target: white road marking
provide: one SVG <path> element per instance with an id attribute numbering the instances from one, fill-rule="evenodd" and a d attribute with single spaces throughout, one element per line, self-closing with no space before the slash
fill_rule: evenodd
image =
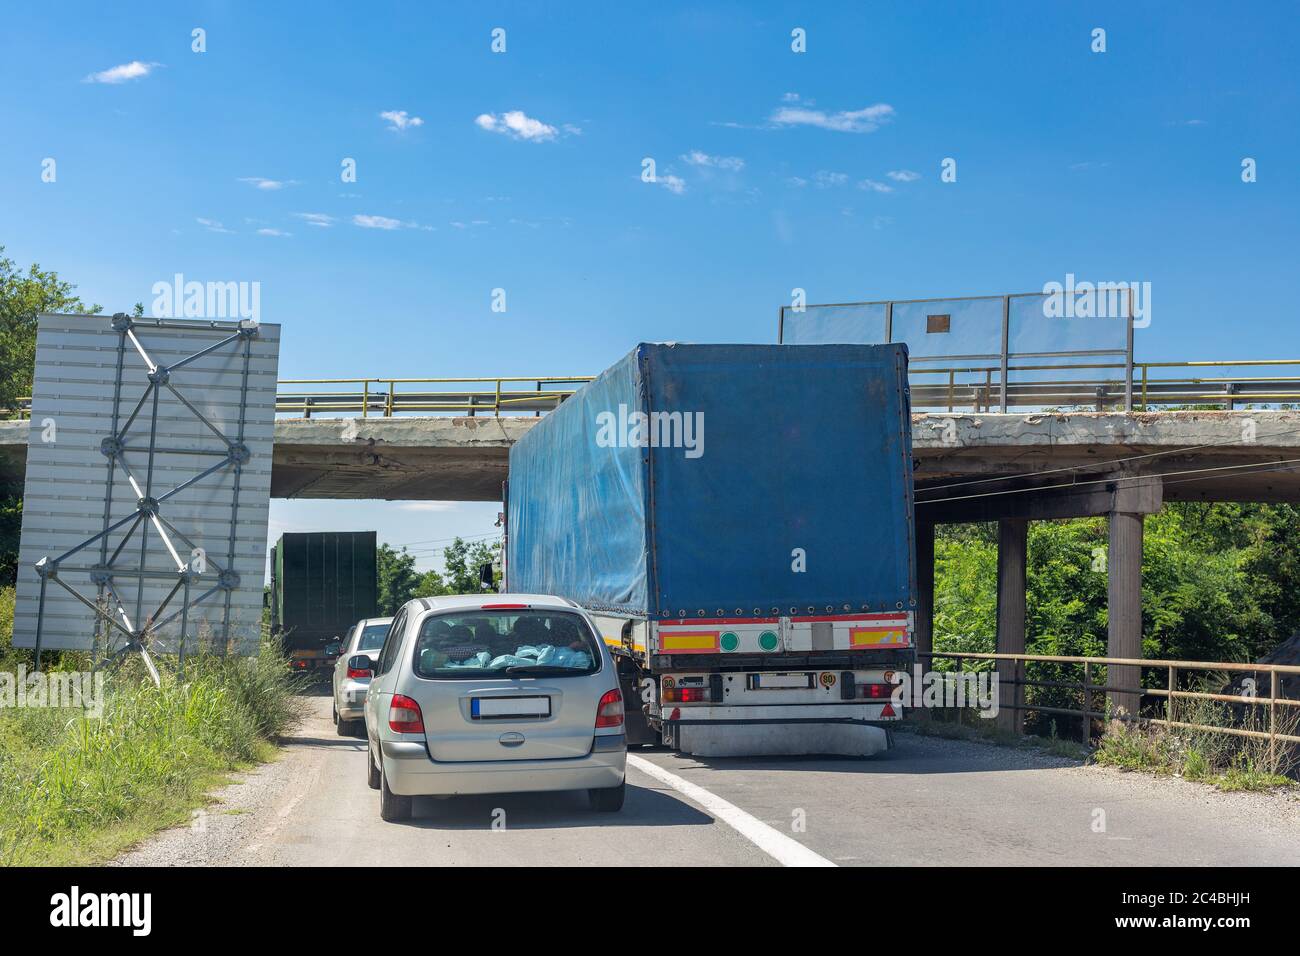
<path id="1" fill-rule="evenodd" d="M 626 759 L 629 765 L 674 789 L 699 805 L 712 816 L 731 827 L 761 850 L 785 866 L 799 866 L 836 867 L 835 863 L 821 856 L 797 841 L 709 791 L 678 776 L 643 758 L 629 754 Z"/>

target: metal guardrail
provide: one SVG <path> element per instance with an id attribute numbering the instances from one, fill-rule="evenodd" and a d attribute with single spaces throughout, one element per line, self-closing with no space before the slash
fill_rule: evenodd
<path id="1" fill-rule="evenodd" d="M 1300 376 L 1223 375 L 1215 377 L 1163 375 L 1163 370 L 1293 367 L 1300 371 L 1300 360 L 1236 360 L 1228 361 L 1160 362 L 1133 363 L 1137 379 L 1134 383 L 1130 404 L 1126 378 L 1098 375 L 1066 380 L 1049 378 L 1051 372 L 1125 370 L 1123 363 L 1096 363 L 1060 365 L 1012 365 L 1006 370 L 1009 378 L 1004 395 L 1001 382 L 1002 367 L 990 365 L 910 367 L 912 408 L 917 409 L 969 410 L 983 412 L 1020 408 L 1085 407 L 1099 410 L 1143 410 L 1170 405 L 1221 405 L 1230 411 L 1241 404 L 1258 403 L 1268 404 L 1300 402 Z M 1027 373 L 1038 373 L 1038 377 L 1018 378 Z"/>
<path id="2" fill-rule="evenodd" d="M 1093 695 L 1106 692 L 1164 699 L 1165 705 L 1164 718 L 1137 715 L 1135 719 L 1145 724 L 1268 740 L 1271 770 L 1277 771 L 1277 743 L 1300 744 L 1300 736 L 1281 732 L 1278 726 L 1278 707 L 1300 707 L 1300 700 L 1279 696 L 1279 675 L 1300 675 L 1300 666 L 1256 663 L 1223 662 L 962 652 L 917 652 L 920 658 L 953 660 L 958 673 L 965 672 L 962 665 L 966 660 L 1010 664 L 1010 678 L 999 676 L 999 684 L 1009 684 L 1017 690 L 1012 701 L 1000 701 L 999 706 L 1019 713 L 1034 712 L 1077 717 L 1082 721 L 1081 737 L 1085 744 L 1091 744 L 1091 719 L 1107 719 L 1106 711 L 1094 709 Z M 1178 700 L 1203 700 L 1268 708 L 1268 731 L 1210 725 L 1178 720 L 1177 705 Z M 1268 697 L 1225 694 L 1179 689 L 1178 675 L 1185 671 L 1267 674 L 1269 678 Z M 1165 684 L 1164 688 L 1121 686 L 1092 682 L 1093 670 L 1112 666 L 1164 670 Z M 1021 688 L 1027 687 L 1063 689 L 1080 693 L 1079 708 L 1058 707 L 1027 702 Z M 1078 665 L 1083 669 L 1080 681 L 1030 679 L 1025 675 L 1028 663 Z"/>
<path id="3" fill-rule="evenodd" d="M 537 415 L 555 408 L 592 376 L 565 377 L 394 378 L 281 380 L 277 385 L 276 412 L 300 412 L 305 419 L 324 413 L 348 413 L 389 417 L 399 414 L 459 413 L 467 416 L 530 413 Z M 287 386 L 352 386 L 347 390 L 320 391 Z"/>
<path id="4" fill-rule="evenodd" d="M 280 381 L 275 411 L 305 417 L 340 415 L 378 416 L 448 414 L 493 416 L 527 414 L 538 415 L 554 409 L 592 376 L 300 379 Z M 1176 371 L 1290 368 L 1300 374 L 1300 359 L 1247 360 L 1134 363 L 1132 410 L 1144 411 L 1178 405 L 1218 405 L 1230 410 L 1244 404 L 1300 403 L 1300 375 L 1169 375 Z M 1125 364 L 1112 362 L 1068 365 L 1014 364 L 1007 366 L 1006 410 L 1057 408 L 1125 410 L 1128 385 L 1125 375 L 1107 376 L 1106 371 L 1126 372 Z M 909 369 L 913 410 L 993 412 L 1003 409 L 1002 365 L 913 365 Z M 1051 377 L 1051 371 L 1096 372 L 1090 377 L 1067 380 Z M 26 417 L 31 399 L 22 398 L 17 417 Z"/>

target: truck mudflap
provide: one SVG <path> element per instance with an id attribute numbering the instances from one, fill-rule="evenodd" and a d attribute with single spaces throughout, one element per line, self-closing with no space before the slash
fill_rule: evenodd
<path id="1" fill-rule="evenodd" d="M 835 755 L 865 757 L 884 752 L 894 745 L 892 733 L 887 725 L 891 718 L 881 718 L 879 706 L 845 705 L 797 706 L 691 707 L 665 708 L 664 724 L 681 753 L 699 756 L 784 756 Z"/>

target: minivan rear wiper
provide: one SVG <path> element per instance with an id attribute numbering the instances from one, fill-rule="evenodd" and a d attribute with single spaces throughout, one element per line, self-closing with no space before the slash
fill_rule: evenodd
<path id="1" fill-rule="evenodd" d="M 509 674 L 550 673 L 581 673 L 583 669 L 557 665 L 532 664 L 534 665 L 513 665 L 505 668 L 505 673 Z"/>

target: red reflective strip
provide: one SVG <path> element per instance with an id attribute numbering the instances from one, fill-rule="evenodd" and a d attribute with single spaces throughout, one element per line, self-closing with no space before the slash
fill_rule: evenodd
<path id="1" fill-rule="evenodd" d="M 779 618 L 700 618 L 684 619 L 680 618 L 669 621 L 667 620 L 659 622 L 660 627 L 671 627 L 686 626 L 693 627 L 701 625 L 742 624 L 774 624 L 779 623 Z"/>

